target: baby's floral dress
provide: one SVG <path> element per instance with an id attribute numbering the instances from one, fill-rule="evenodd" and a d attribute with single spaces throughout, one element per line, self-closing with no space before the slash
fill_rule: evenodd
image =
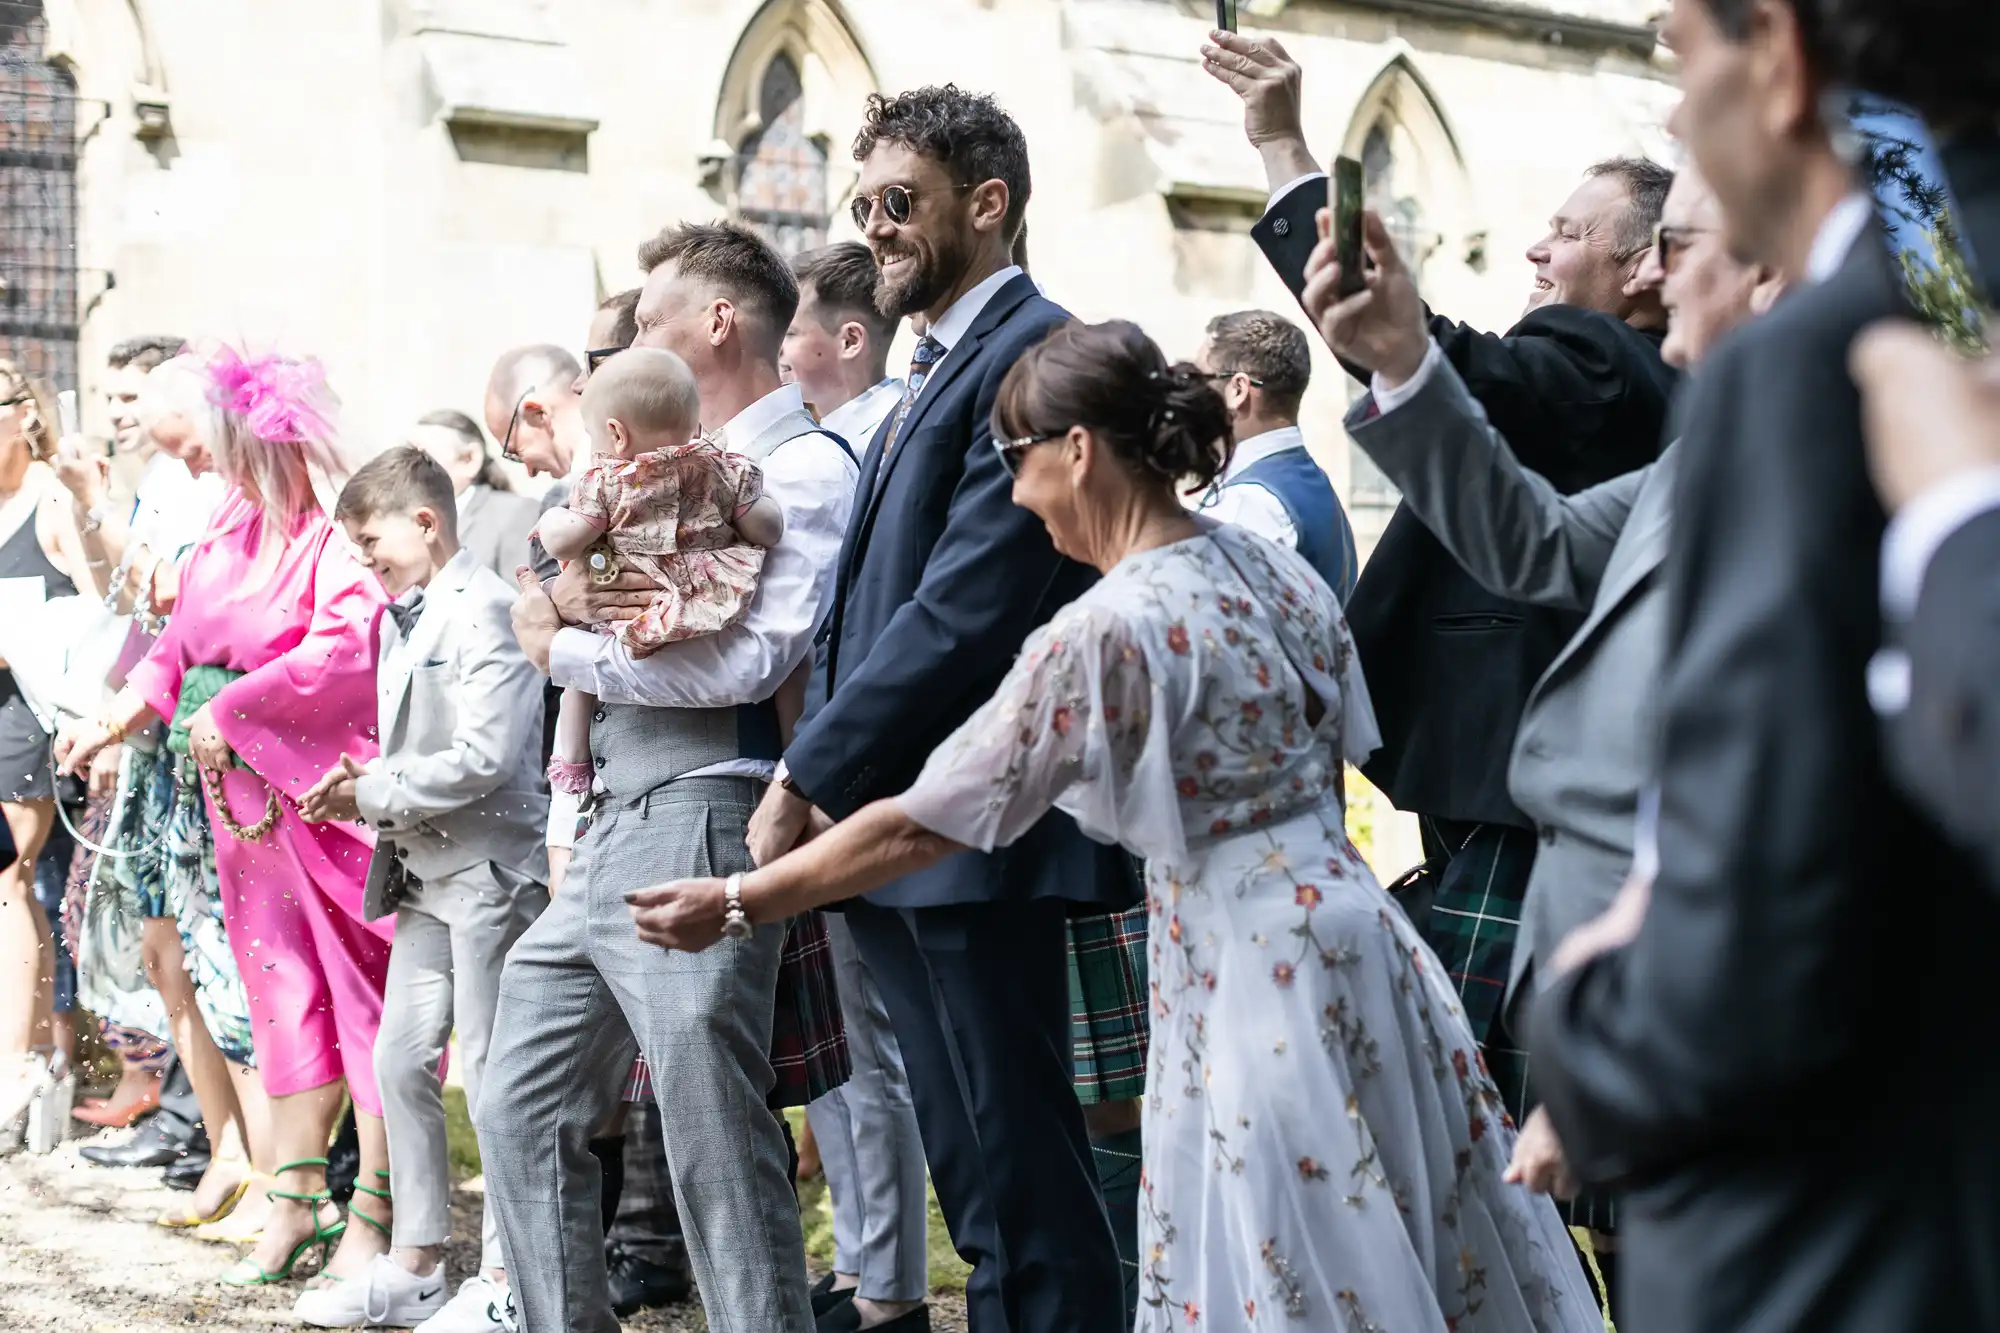
<path id="1" fill-rule="evenodd" d="M 1339 1333 L 1601 1333 L 1603 1322 L 1564 1226 L 1550 1202 L 1502 1181 L 1516 1137 L 1442 967 L 1381 887 L 1345 833 L 1339 773 L 1374 750 L 1379 738 L 1350 636 L 1334 597 L 1300 557 L 1237 528 L 1210 524 L 1199 536 L 1131 556 L 1032 637 L 997 694 L 939 749 L 901 803 L 916 821 L 961 843 L 987 850 L 1018 838 L 1053 806 L 1094 836 L 1147 858 L 1153 1032 L 1144 1109 L 1140 1330 L 1327 1330 Z"/>

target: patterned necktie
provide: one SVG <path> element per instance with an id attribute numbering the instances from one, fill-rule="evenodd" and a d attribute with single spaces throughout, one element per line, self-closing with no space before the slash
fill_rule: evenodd
<path id="1" fill-rule="evenodd" d="M 896 410 L 891 428 L 885 442 L 884 453 L 885 458 L 897 442 L 904 422 L 912 406 L 920 395 L 932 369 L 945 355 L 948 349 L 939 341 L 926 334 L 920 340 L 915 350 L 905 393 Z"/>
<path id="2" fill-rule="evenodd" d="M 424 608 L 425 598 L 423 590 L 419 589 L 412 600 L 406 604 L 401 602 L 391 602 L 386 608 L 388 613 L 397 626 L 403 638 L 408 639 Z"/>

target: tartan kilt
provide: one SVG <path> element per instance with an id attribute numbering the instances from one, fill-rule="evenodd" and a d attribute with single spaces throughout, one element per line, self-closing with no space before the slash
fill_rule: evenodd
<path id="1" fill-rule="evenodd" d="M 831 950 L 822 913 L 810 911 L 794 918 L 787 931 L 778 977 L 770 1057 L 776 1080 L 767 1104 L 774 1111 L 804 1106 L 845 1083 L 851 1075 L 851 1061 L 838 1000 Z M 635 1063 L 622 1100 L 636 1104 L 652 1096 L 650 1071 L 642 1055 Z"/>
<path id="2" fill-rule="evenodd" d="M 1461 1006 L 1511 1118 L 1520 1125 L 1539 1102 L 1530 1086 L 1528 1053 L 1514 1036 L 1503 1009 L 1523 903 L 1535 853 L 1536 837 L 1532 831 L 1504 825 L 1458 823 L 1425 816 L 1419 820 L 1426 861 L 1390 890 L 1445 967 L 1461 997 Z M 1556 1203 L 1569 1225 L 1611 1234 L 1616 1230 L 1615 1196 L 1601 1191 L 1586 1191 L 1573 1201 Z"/>
<path id="3" fill-rule="evenodd" d="M 1149 1047 L 1147 944 L 1147 908 L 1143 903 L 1123 913 L 1069 919 L 1068 923 L 1074 1083 L 1079 1100 L 1084 1105 L 1134 1099 L 1143 1096 Z"/>

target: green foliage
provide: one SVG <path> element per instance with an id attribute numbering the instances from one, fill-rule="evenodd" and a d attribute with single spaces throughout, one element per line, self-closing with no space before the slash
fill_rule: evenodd
<path id="1" fill-rule="evenodd" d="M 1946 341 L 1964 353 L 1975 354 L 1984 350 L 1987 313 L 1982 306 L 1979 285 L 1969 267 L 1963 248 L 1958 244 L 1948 210 L 1940 213 L 1935 224 L 1925 232 L 1933 256 L 1928 260 L 1907 249 L 1901 254 L 1901 262 L 1910 298 L 1919 316 L 1938 330 Z"/>

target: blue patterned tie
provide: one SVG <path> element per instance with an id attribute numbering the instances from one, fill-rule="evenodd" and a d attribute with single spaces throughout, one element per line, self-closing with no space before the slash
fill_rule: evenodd
<path id="1" fill-rule="evenodd" d="M 891 428 L 885 442 L 884 453 L 885 458 L 897 442 L 904 422 L 911 408 L 920 395 L 934 365 L 945 356 L 947 348 L 941 343 L 926 333 L 920 340 L 915 350 L 905 393 L 897 408 Z"/>

